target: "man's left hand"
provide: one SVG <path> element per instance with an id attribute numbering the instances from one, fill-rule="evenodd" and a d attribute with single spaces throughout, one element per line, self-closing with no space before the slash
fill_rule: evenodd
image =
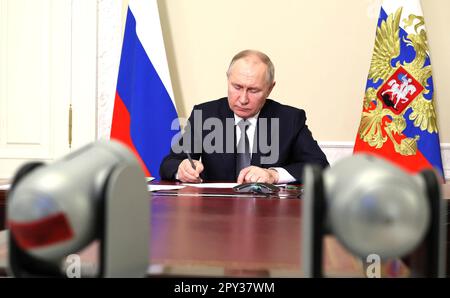
<path id="1" fill-rule="evenodd" d="M 254 166 L 251 166 L 246 168 L 242 169 L 238 177 L 237 183 L 239 184 L 246 183 L 258 182 L 265 183 L 269 183 L 273 184 L 277 183 L 279 179 L 279 175 L 277 171 L 273 169 L 266 169 Z"/>

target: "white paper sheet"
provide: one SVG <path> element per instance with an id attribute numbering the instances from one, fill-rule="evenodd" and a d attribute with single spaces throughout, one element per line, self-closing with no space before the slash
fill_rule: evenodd
<path id="1" fill-rule="evenodd" d="M 11 185 L 9 184 L 5 184 L 7 185 L 0 185 L 0 190 L 9 190 L 9 189 Z"/>
<path id="2" fill-rule="evenodd" d="M 235 183 L 201 183 L 197 184 L 189 183 L 183 183 L 183 185 L 188 186 L 196 187 L 201 188 L 232 188 L 240 184 Z M 280 187 L 284 187 L 287 185 L 285 184 L 276 184 L 276 186 Z"/>
<path id="3" fill-rule="evenodd" d="M 153 191 L 166 190 L 177 190 L 181 189 L 185 187 L 184 185 L 148 185 L 148 191 L 155 192 Z"/>
<path id="4" fill-rule="evenodd" d="M 185 183 L 182 185 L 187 186 L 189 186 L 201 188 L 230 188 L 230 189 L 238 185 L 237 183 L 201 183 L 197 184 L 189 183 Z"/>

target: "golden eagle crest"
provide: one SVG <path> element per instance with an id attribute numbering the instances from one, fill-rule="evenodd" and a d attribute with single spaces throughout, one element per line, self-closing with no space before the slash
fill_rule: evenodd
<path id="1" fill-rule="evenodd" d="M 369 72 L 368 79 L 373 81 L 374 85 L 379 85 L 378 89 L 368 86 L 365 95 L 361 122 L 358 133 L 361 140 L 367 143 L 372 147 L 379 149 L 389 140 L 393 143 L 396 152 L 402 155 L 415 155 L 417 151 L 417 143 L 419 136 L 408 138 L 402 133 L 408 125 L 404 117 L 406 112 L 410 109 L 409 120 L 413 121 L 414 126 L 430 133 L 438 133 L 434 101 L 426 99 L 424 95 L 433 95 L 433 88 L 429 82 L 432 75 L 431 66 L 427 63 L 428 53 L 427 37 L 424 27 L 424 20 L 422 16 L 411 15 L 402 21 L 405 29 L 414 25 L 414 33 L 409 34 L 402 40 L 407 47 L 414 47 L 415 57 L 411 62 L 402 62 L 398 59 L 401 54 L 400 25 L 402 8 L 399 8 L 395 13 L 388 16 L 386 20 L 383 20 L 377 30 L 374 51 Z"/>

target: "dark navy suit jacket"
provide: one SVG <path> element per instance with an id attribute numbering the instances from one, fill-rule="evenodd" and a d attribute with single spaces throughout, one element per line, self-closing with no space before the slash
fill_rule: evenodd
<path id="1" fill-rule="evenodd" d="M 314 139 L 306 124 L 306 116 L 304 110 L 284 105 L 270 99 L 268 99 L 259 114 L 257 128 L 255 135 L 260 136 L 261 119 L 267 119 L 267 131 L 268 140 L 262 141 L 263 144 L 272 144 L 271 129 L 273 119 L 279 119 L 279 131 L 273 132 L 279 135 L 278 159 L 272 163 L 262 163 L 262 157 L 269 157 L 271 153 L 267 153 L 267 146 L 259 146 L 260 141 L 254 141 L 251 165 L 264 168 L 284 167 L 298 182 L 302 182 L 303 167 L 308 163 L 316 164 L 324 168 L 329 165 L 326 157 Z M 201 176 L 204 181 L 237 181 L 235 159 L 237 155 L 226 148 L 226 118 L 231 119 L 227 122 L 233 124 L 231 130 L 234 137 L 234 113 L 229 107 L 227 98 L 222 98 L 195 106 L 189 120 L 190 126 L 178 142 L 190 150 L 193 159 L 201 160 L 204 166 Z M 205 148 L 201 148 L 200 152 L 196 152 L 193 144 L 197 143 L 197 150 L 206 138 L 210 144 L 211 138 L 211 130 L 201 129 L 200 125 L 195 126 L 195 124 L 203 123 L 210 117 L 221 119 L 223 132 L 223 149 L 218 152 L 205 153 Z M 174 180 L 180 163 L 187 158 L 186 153 L 176 153 L 172 150 L 161 163 L 160 170 L 161 180 Z M 236 137 L 232 146 L 227 147 L 236 150 Z M 187 136 L 191 138 L 191 142 L 185 141 Z M 201 111 L 201 121 L 199 118 L 199 111 Z"/>

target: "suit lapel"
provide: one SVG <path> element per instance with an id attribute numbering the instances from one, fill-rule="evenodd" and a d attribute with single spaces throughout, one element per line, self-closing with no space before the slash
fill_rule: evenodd
<path id="1" fill-rule="evenodd" d="M 223 143 L 225 147 L 224 150 L 225 154 L 220 154 L 223 168 L 225 168 L 230 172 L 226 175 L 230 177 L 235 177 L 236 167 L 236 154 L 235 156 L 236 140 L 235 129 L 234 124 L 231 126 L 227 128 L 226 121 L 226 119 L 233 119 L 233 124 L 234 122 L 234 114 L 229 107 L 227 98 L 225 98 L 223 105 L 221 109 L 221 113 L 220 117 L 223 124 L 223 136 L 225 139 Z M 227 129 L 233 134 L 233 149 L 232 153 L 227 153 L 226 146 L 226 137 Z"/>
<path id="2" fill-rule="evenodd" d="M 253 148 L 251 164 L 255 166 L 262 167 L 261 160 L 261 150 L 260 146 L 261 142 L 259 138 L 261 135 L 260 131 L 261 129 L 261 119 L 265 119 L 267 126 L 267 134 L 263 134 L 263 137 L 267 137 L 268 140 L 262 140 L 262 143 L 267 145 L 271 143 L 271 119 L 270 108 L 267 107 L 271 104 L 269 98 L 266 103 L 263 108 L 262 108 L 257 120 L 257 125 L 254 138 L 253 144 Z"/>

